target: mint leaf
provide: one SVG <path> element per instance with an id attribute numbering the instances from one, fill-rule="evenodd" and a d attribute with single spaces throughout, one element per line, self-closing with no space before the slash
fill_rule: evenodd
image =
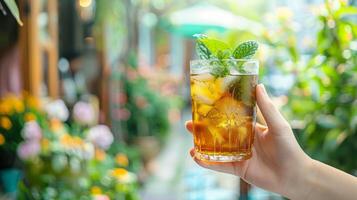
<path id="1" fill-rule="evenodd" d="M 197 34 L 193 36 L 197 38 L 197 42 L 196 49 L 197 53 L 201 60 L 202 59 L 208 59 L 213 58 L 222 59 L 226 59 L 230 57 L 231 51 L 230 46 L 224 42 L 220 41 L 216 39 L 210 38 L 205 35 L 201 34 Z"/>
<path id="2" fill-rule="evenodd" d="M 210 38 L 205 35 L 201 34 L 197 34 L 193 36 L 197 38 L 196 50 L 198 55 L 200 59 L 208 60 L 212 60 L 211 64 L 212 68 L 211 74 L 216 77 L 224 77 L 230 74 L 230 69 L 229 59 L 249 59 L 254 55 L 258 48 L 258 43 L 254 41 L 250 41 L 244 42 L 240 44 L 235 48 L 233 52 L 231 47 L 226 43 L 222 41 L 216 39 Z M 236 68 L 241 71 L 241 67 L 245 63 L 240 61 L 240 62 L 236 64 Z"/>
<path id="3" fill-rule="evenodd" d="M 237 59 L 248 59 L 252 57 L 256 52 L 258 48 L 258 43 L 255 41 L 247 41 L 238 45 L 234 51 L 232 56 Z"/>
<path id="4" fill-rule="evenodd" d="M 199 41 L 197 41 L 196 47 L 196 51 L 199 58 L 202 59 L 210 59 L 212 55 L 209 49 L 205 46 L 203 42 Z"/>

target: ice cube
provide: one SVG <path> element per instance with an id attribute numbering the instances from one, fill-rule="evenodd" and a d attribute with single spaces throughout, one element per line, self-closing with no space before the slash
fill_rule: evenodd
<path id="1" fill-rule="evenodd" d="M 197 102 L 202 104 L 213 105 L 214 102 L 220 98 L 223 93 L 221 89 L 221 80 L 217 79 L 215 79 L 210 75 L 205 74 L 203 75 L 195 76 L 191 77 L 191 93 L 193 100 L 197 101 Z"/>
<path id="2" fill-rule="evenodd" d="M 222 82 L 221 89 L 221 90 L 225 91 L 229 91 L 230 87 L 232 87 L 234 84 L 239 82 L 240 77 L 238 76 L 227 76 L 225 77 L 224 77 Z"/>

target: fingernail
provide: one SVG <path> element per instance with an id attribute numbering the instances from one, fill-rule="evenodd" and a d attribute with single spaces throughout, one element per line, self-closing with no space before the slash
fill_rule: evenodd
<path id="1" fill-rule="evenodd" d="M 264 95 L 268 95 L 267 94 L 264 84 L 259 84 L 259 86 L 262 90 L 264 94 Z"/>

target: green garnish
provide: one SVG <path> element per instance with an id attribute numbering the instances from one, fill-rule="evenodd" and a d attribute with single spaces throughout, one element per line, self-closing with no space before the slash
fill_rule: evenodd
<path id="1" fill-rule="evenodd" d="M 214 67 L 211 74 L 216 77 L 223 77 L 229 75 L 229 67 L 228 62 L 227 64 L 228 59 L 248 59 L 254 56 L 258 48 L 258 43 L 255 41 L 247 41 L 240 44 L 233 50 L 228 44 L 222 41 L 216 39 L 210 38 L 205 35 L 199 34 L 194 35 L 197 39 L 196 47 L 196 51 L 200 59 L 208 60 L 208 59 L 212 60 Z"/>

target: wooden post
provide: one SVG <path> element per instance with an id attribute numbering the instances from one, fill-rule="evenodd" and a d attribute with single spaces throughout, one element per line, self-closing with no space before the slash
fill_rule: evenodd
<path id="1" fill-rule="evenodd" d="M 58 66 L 57 68 L 58 62 L 58 5 L 57 0 L 49 0 L 48 3 L 48 13 L 49 17 L 48 28 L 49 33 L 51 42 L 49 42 L 48 55 L 48 88 L 49 96 L 53 98 L 58 98 L 59 96 L 59 81 Z"/>
<path id="2" fill-rule="evenodd" d="M 48 15 L 48 33 L 49 37 L 48 41 L 40 41 L 40 28 L 38 22 L 38 17 L 41 12 L 42 0 L 19 0 L 20 15 L 24 23 L 24 24 L 20 29 L 20 37 L 19 41 L 21 62 L 21 68 L 23 84 L 23 89 L 33 95 L 37 96 L 41 96 L 41 88 L 42 84 L 46 84 L 48 88 L 48 93 L 50 97 L 57 98 L 59 94 L 59 81 L 57 64 L 58 62 L 58 21 L 57 0 L 47 0 L 47 7 L 43 8 Z M 44 74 L 43 66 L 44 67 L 42 60 L 44 55 L 48 56 L 48 67 L 47 74 Z M 47 83 L 44 83 L 44 76 L 47 76 Z"/>

